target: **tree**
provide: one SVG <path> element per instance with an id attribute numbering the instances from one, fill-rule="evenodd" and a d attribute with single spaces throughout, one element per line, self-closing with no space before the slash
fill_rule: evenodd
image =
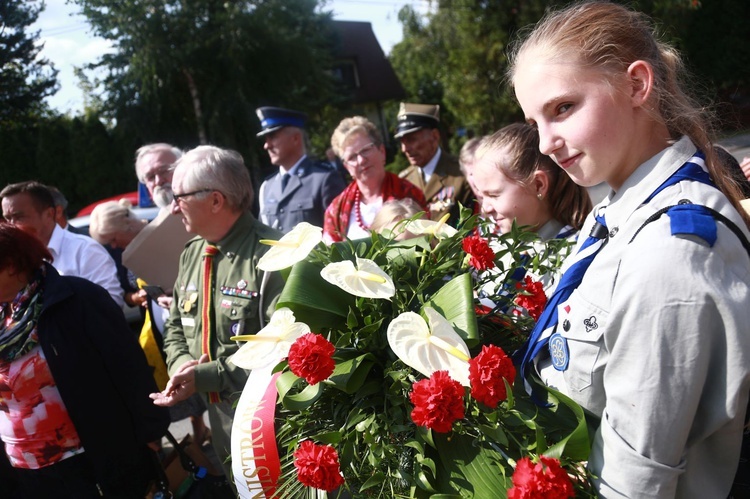
<path id="1" fill-rule="evenodd" d="M 38 58 L 42 45 L 37 44 L 39 32 L 27 33 L 28 27 L 33 24 L 44 7 L 44 2 L 38 3 L 34 0 L 22 3 L 16 0 L 0 0 L 0 126 L 5 126 L 18 121 L 25 121 L 34 116 L 38 116 L 43 108 L 43 99 L 57 91 L 57 72 L 48 60 Z"/>
<path id="2" fill-rule="evenodd" d="M 549 0 L 512 1 L 486 0 L 437 0 L 426 15 L 421 15 L 408 5 L 398 15 L 403 28 L 403 40 L 392 49 L 390 60 L 407 92 L 409 100 L 441 104 L 441 118 L 451 134 L 466 136 L 489 133 L 522 117 L 505 79 L 508 45 L 522 28 L 538 21 L 547 9 L 572 2 Z M 621 0 L 626 4 L 653 17 L 668 39 L 684 52 L 690 68 L 704 86 L 715 90 L 714 97 L 737 98 L 750 96 L 750 46 L 747 42 L 750 29 L 746 20 L 750 4 L 744 0 L 719 0 L 703 3 L 696 0 Z"/>
<path id="3" fill-rule="evenodd" d="M 331 38 L 330 15 L 319 12 L 317 0 L 258 0 L 238 2 L 219 0 L 128 0 L 117 2 L 106 0 L 73 0 L 82 10 L 96 34 L 113 42 L 116 51 L 101 58 L 96 65 L 108 71 L 103 83 L 106 94 L 107 112 L 141 141 L 170 140 L 183 146 L 209 142 L 250 152 L 255 144 L 255 134 L 259 128 L 254 109 L 263 104 L 283 105 L 309 111 L 321 108 L 334 90 L 329 72 Z"/>

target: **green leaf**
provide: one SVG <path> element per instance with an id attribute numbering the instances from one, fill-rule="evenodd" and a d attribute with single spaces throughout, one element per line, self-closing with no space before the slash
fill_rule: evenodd
<path id="1" fill-rule="evenodd" d="M 501 454 L 486 444 L 476 444 L 469 435 L 451 434 L 435 434 L 434 438 L 444 471 L 439 474 L 440 486 L 440 492 L 446 493 L 457 492 L 463 497 L 502 499 L 507 497 L 507 489 L 512 486 L 512 482 L 503 471 L 503 466 L 509 466 Z"/>
<path id="2" fill-rule="evenodd" d="M 301 411 L 311 406 L 322 394 L 324 389 L 322 383 L 318 383 L 315 385 L 308 385 L 303 390 L 298 393 L 290 393 L 292 388 L 298 383 L 303 381 L 291 372 L 285 372 L 279 376 L 276 383 L 277 389 L 281 403 L 286 409 L 290 410 Z"/>
<path id="3" fill-rule="evenodd" d="M 381 472 L 376 472 L 359 488 L 360 492 L 372 487 L 377 486 L 382 484 L 386 476 Z"/>
<path id="4" fill-rule="evenodd" d="M 277 307 L 289 307 L 294 313 L 297 321 L 306 323 L 314 331 L 320 331 L 324 329 L 340 327 L 344 325 L 349 312 L 349 307 L 355 305 L 355 297 L 324 280 L 320 275 L 321 266 L 303 260 L 294 265 L 279 299 Z"/>
<path id="5" fill-rule="evenodd" d="M 459 335 L 463 338 L 469 348 L 475 346 L 479 340 L 479 336 L 476 318 L 474 310 L 472 281 L 471 274 L 464 273 L 450 280 L 423 305 L 433 307 L 450 322 L 451 322 Z"/>
<path id="6" fill-rule="evenodd" d="M 333 374 L 329 378 L 329 382 L 338 389 L 348 394 L 352 394 L 358 391 L 367 379 L 367 375 L 377 359 L 371 354 L 366 354 L 352 359 L 336 363 Z"/>

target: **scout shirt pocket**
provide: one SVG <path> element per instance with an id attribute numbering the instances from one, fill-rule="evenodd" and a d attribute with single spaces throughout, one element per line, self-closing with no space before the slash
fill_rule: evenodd
<path id="1" fill-rule="evenodd" d="M 590 388 L 592 384 L 597 384 L 603 373 L 606 356 L 602 337 L 607 325 L 608 312 L 585 300 L 578 291 L 574 291 L 570 298 L 558 308 L 558 325 L 557 330 L 566 340 L 569 359 L 568 368 L 564 371 L 565 383 L 571 392 L 581 392 Z"/>
<path id="2" fill-rule="evenodd" d="M 198 303 L 198 297 L 199 295 L 197 291 L 184 291 L 180 296 L 178 300 L 178 304 L 180 315 L 180 324 L 182 327 L 183 333 L 186 338 L 194 338 L 197 334 L 198 329 L 196 328 L 198 315 L 200 314 L 200 307 Z"/>
<path id="3" fill-rule="evenodd" d="M 257 332 L 257 321 L 259 302 L 259 297 L 258 292 L 242 288 L 225 286 L 221 286 L 221 300 L 219 308 L 225 322 L 231 324 L 230 329 L 232 336 L 247 334 L 248 326 L 250 327 L 249 331 L 253 333 Z"/>

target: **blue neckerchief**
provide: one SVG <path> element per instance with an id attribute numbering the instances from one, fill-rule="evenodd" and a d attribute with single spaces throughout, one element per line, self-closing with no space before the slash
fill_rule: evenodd
<path id="1" fill-rule="evenodd" d="M 527 391 L 538 404 L 539 402 L 534 395 L 527 377 L 528 370 L 536 356 L 548 345 L 557 325 L 557 310 L 559 305 L 565 302 L 580 284 L 587 269 L 606 241 L 606 224 L 602 215 L 597 214 L 595 224 L 590 235 L 573 258 L 577 259 L 568 268 L 561 278 L 558 286 L 548 301 L 543 312 L 525 344 L 513 356 L 520 364 L 520 373 Z M 685 207 L 693 206 L 697 208 L 703 208 L 697 205 L 680 205 L 668 211 L 672 224 L 672 233 L 689 233 L 710 238 L 710 225 L 700 211 Z M 705 155 L 698 150 L 692 157 L 645 199 L 644 204 L 648 203 L 661 191 L 684 180 L 695 181 L 714 186 L 705 168 Z M 557 338 L 555 352 L 550 352 L 553 356 L 567 355 L 567 347 L 565 338 Z M 560 359 L 552 364 L 559 370 L 567 370 L 567 359 Z M 715 221 L 712 227 L 715 233 Z"/>

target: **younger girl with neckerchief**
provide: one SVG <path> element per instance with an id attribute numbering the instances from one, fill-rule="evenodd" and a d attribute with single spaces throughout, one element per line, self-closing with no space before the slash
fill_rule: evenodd
<path id="1" fill-rule="evenodd" d="M 728 495 L 737 466 L 750 382 L 750 289 L 750 259 L 747 248 L 748 228 L 739 210 L 737 191 L 715 157 L 704 115 L 679 83 L 685 73 L 676 50 L 658 40 L 646 16 L 609 2 L 579 3 L 548 15 L 511 51 L 510 79 L 527 121 L 539 129 L 541 153 L 548 155 L 579 185 L 590 186 L 606 181 L 612 191 L 588 216 L 573 254 L 566 260 L 563 276 L 527 344 L 522 366 L 527 378 L 536 371 L 544 382 L 566 393 L 599 419 L 588 464 L 601 497 L 641 497 L 720 498 Z"/>

